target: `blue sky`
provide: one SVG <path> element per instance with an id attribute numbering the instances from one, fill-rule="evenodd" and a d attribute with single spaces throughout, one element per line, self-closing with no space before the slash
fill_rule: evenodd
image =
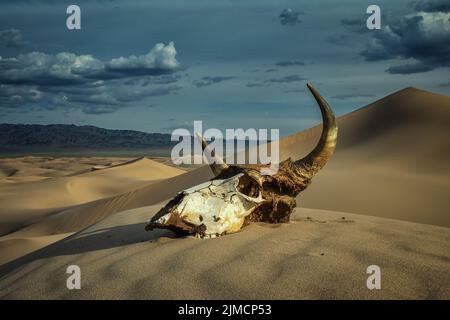
<path id="1" fill-rule="evenodd" d="M 15 123 L 60 123 L 97 126 L 118 129 L 132 129 L 150 132 L 170 132 L 175 128 L 192 126 L 194 120 L 203 120 L 203 128 L 279 128 L 282 136 L 304 129 L 320 121 L 320 114 L 305 86 L 307 80 L 312 82 L 327 99 L 337 114 L 342 115 L 405 87 L 413 86 L 449 95 L 450 91 L 450 6 L 443 0 L 337 1 L 198 0 L 128 1 L 49 1 L 17 0 L 0 2 L 0 122 Z M 367 17 L 366 9 L 369 4 L 379 4 L 382 14 L 382 30 L 367 30 L 365 26 Z M 75 3 L 81 7 L 81 30 L 66 29 L 66 7 Z"/>

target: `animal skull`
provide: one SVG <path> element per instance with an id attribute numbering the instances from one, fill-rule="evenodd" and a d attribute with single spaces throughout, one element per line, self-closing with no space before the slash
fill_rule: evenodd
<path id="1" fill-rule="evenodd" d="M 322 111 L 323 125 L 322 134 L 318 143 L 311 153 L 302 159 L 295 161 L 288 159 L 280 163 L 278 172 L 273 175 L 263 175 L 260 171 L 268 166 L 228 166 L 219 159 L 212 164 L 211 168 L 216 177 L 209 181 L 182 191 L 171 200 L 152 218 L 148 222 L 145 229 L 164 228 L 174 231 L 178 235 L 186 235 L 191 234 L 201 238 L 218 236 L 239 231 L 245 225 L 251 222 L 260 222 L 275 223 L 288 222 L 291 214 L 296 205 L 295 196 L 308 186 L 312 178 L 327 162 L 335 149 L 337 137 L 337 127 L 335 118 L 328 104 L 308 82 L 308 86 Z M 202 139 L 203 149 L 207 148 L 206 141 Z"/>
<path id="2" fill-rule="evenodd" d="M 163 211 L 165 214 L 154 220 L 153 227 L 163 227 L 172 221 L 181 219 L 186 226 L 186 233 L 190 233 L 190 228 L 194 228 L 198 236 L 214 237 L 228 232 L 234 232 L 240 230 L 246 217 L 255 209 L 257 205 L 263 201 L 261 192 L 258 189 L 257 194 L 246 195 L 244 190 L 240 190 L 240 179 L 244 179 L 244 174 L 240 173 L 230 178 L 212 180 L 182 191 L 168 211 Z M 179 222 L 178 226 L 182 226 Z"/>

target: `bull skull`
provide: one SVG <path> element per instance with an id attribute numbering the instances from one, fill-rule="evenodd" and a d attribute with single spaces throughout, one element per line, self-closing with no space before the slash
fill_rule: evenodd
<path id="1" fill-rule="evenodd" d="M 212 170 L 216 176 L 212 180 L 182 191 L 166 204 L 154 217 L 150 219 L 145 229 L 162 228 L 172 230 L 179 236 L 191 234 L 201 238 L 218 236 L 239 231 L 242 227 L 251 222 L 258 222 L 277 223 L 288 222 L 291 214 L 296 205 L 295 197 L 309 185 L 313 176 L 327 163 L 335 149 L 338 131 L 334 115 L 329 105 L 309 82 L 307 85 L 322 111 L 323 127 L 321 136 L 317 145 L 306 157 L 295 161 L 288 159 L 280 163 L 278 172 L 273 175 L 264 175 L 260 173 L 265 166 L 261 165 L 249 166 L 229 166 L 219 159 L 210 165 Z M 207 148 L 206 140 L 202 139 L 203 150 Z"/>

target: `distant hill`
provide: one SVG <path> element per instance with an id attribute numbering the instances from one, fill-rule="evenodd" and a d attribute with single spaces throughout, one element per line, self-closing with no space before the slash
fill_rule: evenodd
<path id="1" fill-rule="evenodd" d="M 149 133 L 132 130 L 116 130 L 106 129 L 88 125 L 84 126 L 57 124 L 46 125 L 26 124 L 0 124 L 0 156 L 39 155 L 52 155 L 54 154 L 71 156 L 72 155 L 84 155 L 88 156 L 92 151 L 99 152 L 104 155 L 111 155 L 144 156 L 149 155 L 148 150 L 154 156 L 169 156 L 171 148 L 179 142 L 177 141 L 171 141 L 171 134 Z M 198 138 L 192 137 L 192 142 Z M 235 139 L 235 144 L 237 148 L 237 140 Z M 248 146 L 248 141 L 246 141 L 246 146 Z M 259 140 L 255 143 L 259 144 Z"/>
<path id="2" fill-rule="evenodd" d="M 153 147 L 166 147 L 171 146 L 171 134 L 149 133 L 131 130 L 113 130 L 90 126 L 65 125 L 61 124 L 43 125 L 7 124 L 0 124 L 0 152 L 12 152 L 23 151 L 44 150 L 61 151 L 68 150 L 129 149 L 137 149 Z"/>

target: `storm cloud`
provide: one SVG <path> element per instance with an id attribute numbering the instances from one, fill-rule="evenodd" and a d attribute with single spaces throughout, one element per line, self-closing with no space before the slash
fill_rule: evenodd
<path id="1" fill-rule="evenodd" d="M 61 52 L 54 55 L 40 52 L 33 52 L 19 55 L 12 58 L 4 58 L 0 57 L 0 83 L 9 84 L 44 85 L 67 85 L 84 83 L 88 81 L 114 79 L 148 75 L 152 76 L 172 73 L 178 70 L 179 64 L 176 58 L 176 51 L 173 43 L 171 42 L 166 46 L 161 43 L 155 45 L 146 55 L 115 58 L 108 62 L 104 62 L 90 55 L 77 55 L 73 53 Z"/>
<path id="2" fill-rule="evenodd" d="M 374 39 L 360 54 L 368 61 L 376 61 L 394 59 L 400 59 L 409 60 L 409 62 L 404 64 L 396 65 L 387 68 L 386 72 L 393 74 L 408 74 L 426 72 L 442 67 L 450 67 L 450 13 L 441 12 L 447 7 L 439 1 L 419 1 L 413 6 L 418 10 L 426 10 L 404 16 L 386 25 L 380 30 L 374 34 Z"/>
<path id="3" fill-rule="evenodd" d="M 442 12 L 446 13 L 450 12 L 450 2 L 447 0 L 417 0 L 419 1 L 414 1 L 411 3 L 413 8 L 417 11 L 432 12 Z"/>
<path id="4" fill-rule="evenodd" d="M 77 55 L 73 53 L 63 52 L 52 54 L 37 52 L 22 54 L 12 58 L 0 58 L 0 100 L 3 106 L 10 108 L 22 108 L 32 103 L 40 102 L 43 109 L 51 109 L 55 107 L 79 107 L 84 113 L 96 114 L 112 112 L 126 106 L 130 103 L 150 97 L 168 95 L 176 92 L 182 88 L 173 84 L 180 78 L 172 74 L 179 70 L 180 65 L 176 58 L 176 51 L 174 45 L 171 41 L 168 45 L 158 43 L 145 55 L 115 58 L 105 62 L 90 55 Z"/>

